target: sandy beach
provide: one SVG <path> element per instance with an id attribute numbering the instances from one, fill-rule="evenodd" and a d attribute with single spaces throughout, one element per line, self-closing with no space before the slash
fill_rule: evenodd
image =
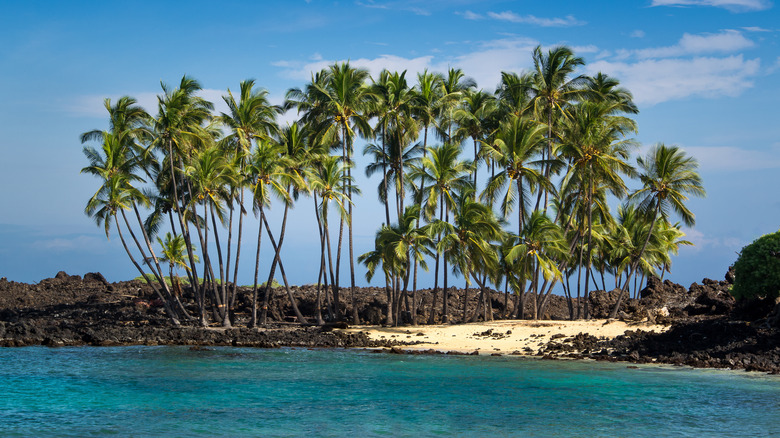
<path id="1" fill-rule="evenodd" d="M 558 340 L 562 342 L 580 333 L 588 334 L 601 338 L 610 339 L 623 334 L 628 330 L 639 330 L 658 333 L 668 330 L 667 326 L 642 323 L 629 323 L 621 321 L 604 319 L 585 321 L 552 321 L 508 320 L 452 325 L 443 325 L 408 327 L 355 326 L 342 331 L 355 333 L 364 332 L 373 340 L 396 340 L 400 342 L 417 342 L 416 344 L 400 347 L 405 350 L 425 350 L 432 349 L 444 352 L 453 352 L 470 353 L 477 351 L 480 355 L 501 354 L 537 355 L 540 348 L 552 340 Z"/>

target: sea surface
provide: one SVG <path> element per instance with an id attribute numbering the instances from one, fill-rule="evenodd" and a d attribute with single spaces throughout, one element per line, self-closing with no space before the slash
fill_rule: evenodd
<path id="1" fill-rule="evenodd" d="M 46 437 L 51 436 L 232 436 L 491 436 L 780 436 L 780 377 L 743 372 L 655 366 L 631 368 L 624 364 L 577 361 L 546 361 L 513 357 L 421 356 L 380 354 L 359 350 L 212 348 L 201 352 L 184 347 L 123 347 L 22 348 L 0 349 L 0 436 Z"/>

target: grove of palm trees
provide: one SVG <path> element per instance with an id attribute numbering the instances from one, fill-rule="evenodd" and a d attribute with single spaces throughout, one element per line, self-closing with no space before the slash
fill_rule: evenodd
<path id="1" fill-rule="evenodd" d="M 580 73 L 585 62 L 565 46 L 546 51 L 537 46 L 528 72 L 503 72 L 497 89 L 482 89 L 461 70 L 419 73 L 415 79 L 402 72 L 383 71 L 376 77 L 347 63 L 338 63 L 313 74 L 310 82 L 288 91 L 283 106 L 271 105 L 267 92 L 252 80 L 241 81 L 237 94 L 228 89 L 223 97 L 229 111 L 216 114 L 213 103 L 199 97 L 200 83 L 187 75 L 174 87 L 163 84 L 155 114 L 145 111 L 132 96 L 105 102 L 110 121 L 108 130 L 83 133 L 84 153 L 90 163 L 81 172 L 96 176 L 101 183 L 84 210 L 109 234 L 115 230 L 131 262 L 154 291 L 172 323 L 232 326 L 239 284 L 252 283 L 250 327 L 268 323 L 269 289 L 279 277 L 298 323 L 360 322 L 355 299 L 359 264 L 365 266 L 366 278 L 385 288 L 384 322 L 388 325 L 463 322 L 501 318 L 542 318 L 553 293 L 566 296 L 570 319 L 591 318 L 587 299 L 591 291 L 618 289 L 620 297 L 611 312 L 614 318 L 626 297 L 635 296 L 650 276 L 664 277 L 680 245 L 689 245 L 679 221 L 691 227 L 696 218 L 686 205 L 689 196 L 705 196 L 696 160 L 677 147 L 657 143 L 643 151 L 635 140 L 637 107 L 617 79 L 600 73 L 590 77 Z M 309 321 L 299 309 L 286 273 L 296 268 L 283 251 L 289 209 L 295 206 L 316 218 L 317 230 L 297 230 L 311 236 L 311 250 L 319 255 L 315 317 Z M 376 213 L 375 247 L 364 254 L 355 254 L 353 216 L 361 207 L 361 194 L 379 198 L 385 210 Z M 451 302 L 447 290 L 455 284 L 466 286 L 462 302 Z M 433 271 L 433 283 L 424 289 L 417 279 L 422 270 Z M 363 171 L 377 187 L 358 187 L 355 176 Z M 501 292 L 514 305 L 496 308 L 492 295 Z M 286 110 L 297 114 L 296 122 L 282 126 L 278 120 Z M 267 212 L 273 206 L 283 211 L 281 223 L 272 223 Z M 239 278 L 239 265 L 253 265 L 253 279 Z M 245 227 L 247 214 L 257 217 L 258 229 Z M 260 260 L 261 248 L 272 248 L 273 258 Z M 467 302 L 470 289 L 479 304 L 470 311 Z M 364 169 L 356 165 L 358 153 L 370 162 Z M 422 309 L 424 303 L 441 305 Z"/>

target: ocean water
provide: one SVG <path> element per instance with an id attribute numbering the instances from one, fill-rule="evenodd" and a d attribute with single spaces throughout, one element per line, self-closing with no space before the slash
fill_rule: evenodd
<path id="1" fill-rule="evenodd" d="M 211 348 L 207 351 L 193 351 L 185 347 L 129 347 L 17 348 L 0 350 L 0 435 L 33 437 L 60 436 L 351 436 L 628 436 L 780 436 L 780 378 L 750 373 L 654 366 L 629 369 L 627 365 L 578 361 L 545 361 L 512 357 L 422 356 L 378 354 L 365 351 L 339 350 Z"/>

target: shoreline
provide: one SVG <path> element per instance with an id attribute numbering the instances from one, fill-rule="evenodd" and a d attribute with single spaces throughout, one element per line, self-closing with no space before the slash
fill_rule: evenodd
<path id="1" fill-rule="evenodd" d="M 195 348 L 213 346 L 331 348 L 366 348 L 402 354 L 442 354 L 511 355 L 552 359 L 582 359 L 634 363 L 661 363 L 699 368 L 729 368 L 780 374 L 780 328 L 767 326 L 767 317 L 775 303 L 736 303 L 728 293 L 729 281 L 703 280 L 703 284 L 685 288 L 670 282 L 651 279 L 641 298 L 627 300 L 618 320 L 606 319 L 616 297 L 616 292 L 593 291 L 588 303 L 593 320 L 568 320 L 570 308 L 563 297 L 551 296 L 550 317 L 540 320 L 499 319 L 501 315 L 511 314 L 513 307 L 505 308 L 505 295 L 491 290 L 494 321 L 463 324 L 381 326 L 386 304 L 384 288 L 356 288 L 356 306 L 361 325 L 348 326 L 342 322 L 328 323 L 322 326 L 289 322 L 295 318 L 284 289 L 270 289 L 269 325 L 261 329 L 249 328 L 251 313 L 251 290 L 239 287 L 235 306 L 231 311 L 233 328 L 202 327 L 193 320 L 174 327 L 149 288 L 137 281 L 109 283 L 98 273 L 88 273 L 83 278 L 63 273 L 35 284 L 9 282 L 0 277 L 0 346 L 12 347 L 32 345 L 61 346 L 181 345 Z M 316 287 L 293 285 L 291 293 L 309 323 L 316 321 L 315 309 Z M 418 296 L 427 303 L 418 314 L 419 321 L 441 321 L 440 297 L 431 305 L 432 291 L 423 289 Z M 459 303 L 468 296 L 468 313 L 473 316 L 478 303 L 477 295 L 453 288 L 448 290 L 450 302 Z M 191 295 L 182 295 L 183 303 L 193 316 L 198 308 Z M 463 309 L 460 305 L 449 312 L 452 319 L 463 319 Z M 344 307 L 345 314 L 352 315 L 350 307 Z"/>
<path id="2" fill-rule="evenodd" d="M 640 330 L 650 333 L 661 333 L 668 330 L 668 326 L 638 322 L 636 323 L 605 319 L 564 321 L 556 320 L 505 320 L 447 325 L 431 325 L 404 327 L 356 326 L 339 331 L 346 333 L 364 333 L 374 342 L 395 341 L 400 345 L 390 347 L 411 351 L 433 350 L 443 353 L 455 354 L 506 355 L 543 356 L 552 341 L 562 345 L 571 344 L 580 335 L 593 336 L 603 340 L 612 340 L 630 330 Z M 582 353 L 575 348 L 571 353 Z"/>

